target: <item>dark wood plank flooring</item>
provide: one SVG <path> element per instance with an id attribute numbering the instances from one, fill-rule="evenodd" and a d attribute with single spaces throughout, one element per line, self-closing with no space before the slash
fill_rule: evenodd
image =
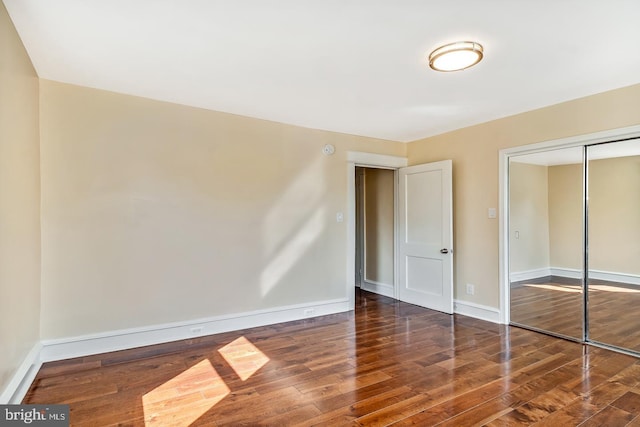
<path id="1" fill-rule="evenodd" d="M 357 297 L 356 312 L 332 315 L 58 362 L 44 364 L 25 399 L 25 403 L 69 403 L 72 426 L 139 425 L 228 425 L 311 426 L 362 425 L 366 426 L 407 425 L 431 426 L 512 425 L 569 426 L 640 426 L 640 359 L 559 339 L 518 328 L 493 324 L 462 316 L 450 316 L 362 291 Z"/>
<path id="2" fill-rule="evenodd" d="M 582 339 L 582 311 L 583 299 L 581 285 L 550 276 L 550 280 L 530 283 L 523 283 L 511 288 L 511 320 L 517 323 L 576 338 Z M 591 340 L 635 351 L 640 353 L 640 310 L 640 290 L 637 286 L 601 281 L 592 281 L 589 290 L 589 321 L 590 331 L 589 336 Z"/>

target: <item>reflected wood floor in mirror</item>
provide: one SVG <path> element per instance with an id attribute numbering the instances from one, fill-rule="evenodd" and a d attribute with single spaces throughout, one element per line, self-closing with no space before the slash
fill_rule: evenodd
<path id="1" fill-rule="evenodd" d="M 530 282 L 519 282 L 511 288 L 511 318 L 513 322 L 571 337 L 582 339 L 582 290 L 577 280 L 551 276 L 543 279 L 536 279 Z M 640 352 L 640 287 L 621 283 L 592 280 L 589 287 L 589 307 L 590 339 L 596 341 Z"/>
<path id="2" fill-rule="evenodd" d="M 132 425 L 212 425 L 326 426 L 347 425 L 382 426 L 390 425 L 451 426 L 490 425 L 593 426 L 640 425 L 640 360 L 629 356 L 560 339 L 519 328 L 498 325 L 459 315 L 451 316 L 365 292 L 357 292 L 356 312 L 339 314 L 44 364 L 26 397 L 25 403 L 69 403 L 72 426 Z"/>

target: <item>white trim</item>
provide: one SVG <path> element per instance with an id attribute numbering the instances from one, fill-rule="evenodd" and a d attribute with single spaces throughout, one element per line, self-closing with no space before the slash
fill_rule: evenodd
<path id="1" fill-rule="evenodd" d="M 366 279 L 364 279 L 361 289 L 367 291 L 372 292 L 395 299 L 394 286 L 389 284 L 382 283 Z"/>
<path id="2" fill-rule="evenodd" d="M 404 157 L 385 155 L 363 152 L 347 151 L 347 162 L 355 163 L 359 166 L 374 166 L 394 169 L 402 167 L 406 167 L 408 163 L 408 159 Z"/>
<path id="3" fill-rule="evenodd" d="M 583 269 L 555 267 L 537 269 L 519 272 L 514 272 L 510 274 L 510 278 L 511 282 L 516 282 L 550 276 L 556 276 L 565 278 L 582 279 Z M 636 275 L 625 273 L 613 272 L 598 270 L 589 270 L 589 277 L 592 279 L 601 280 L 620 283 L 640 286 L 640 275 Z"/>
<path id="4" fill-rule="evenodd" d="M 355 163 L 347 162 L 347 197 L 346 204 L 347 208 L 346 217 L 347 232 L 346 239 L 347 249 L 346 256 L 347 260 L 346 271 L 346 287 L 345 294 L 348 299 L 349 310 L 355 310 L 355 262 L 356 240 L 356 209 L 355 205 L 356 197 L 355 170 Z"/>
<path id="5" fill-rule="evenodd" d="M 593 270 L 589 270 L 589 278 L 597 280 L 601 280 L 626 284 L 640 286 L 640 276 L 626 273 L 613 272 L 591 269 Z M 550 268 L 551 275 L 576 279 L 581 279 L 583 274 L 581 269 L 562 268 L 552 267 Z"/>
<path id="6" fill-rule="evenodd" d="M 399 276 L 398 272 L 399 268 L 399 253 L 398 249 L 400 232 L 399 234 L 399 169 L 394 170 L 394 190 L 393 199 L 394 205 L 393 244 L 394 246 L 393 251 L 394 263 L 393 294 L 393 298 L 399 300 Z"/>
<path id="7" fill-rule="evenodd" d="M 24 398 L 42 364 L 40 357 L 42 346 L 38 341 L 32 348 L 22 362 L 0 396 L 0 404 L 20 404 Z"/>
<path id="8" fill-rule="evenodd" d="M 44 362 L 79 357 L 191 338 L 207 335 L 256 327 L 342 312 L 349 311 L 349 299 L 340 299 L 316 302 L 248 312 L 200 319 L 190 321 L 170 323 L 138 328 L 111 331 L 95 334 L 43 341 L 40 359 Z"/>
<path id="9" fill-rule="evenodd" d="M 542 268 L 510 273 L 510 282 L 517 282 L 521 281 L 534 279 L 542 277 L 546 277 L 551 275 L 551 268 Z"/>
<path id="10" fill-rule="evenodd" d="M 501 323 L 501 315 L 500 310 L 496 309 L 496 308 L 456 299 L 454 302 L 454 313 L 478 319 L 494 323 Z"/>
<path id="11" fill-rule="evenodd" d="M 614 140 L 640 137 L 640 125 L 598 132 L 551 140 L 500 150 L 500 156 L 504 155 L 508 157 L 513 155 L 530 154 L 554 149 L 585 146 L 605 142 L 610 142 Z"/>
<path id="12" fill-rule="evenodd" d="M 583 273 L 582 269 L 565 268 L 557 267 L 550 267 L 547 275 L 551 276 L 555 276 L 574 279 L 582 279 Z"/>
<path id="13" fill-rule="evenodd" d="M 608 281 L 640 286 L 640 276 L 625 273 L 611 272 L 596 270 L 590 270 L 589 273 L 590 278 L 600 280 Z"/>
<path id="14" fill-rule="evenodd" d="M 500 275 L 500 302 L 501 322 L 506 324 L 510 322 L 509 303 L 508 305 L 510 288 L 509 275 L 509 244 L 508 211 L 509 200 L 508 191 L 508 167 L 509 157 L 518 154 L 526 154 L 561 148 L 576 147 L 611 141 L 619 139 L 634 138 L 640 137 L 640 125 L 627 127 L 557 139 L 521 146 L 503 149 L 499 151 L 499 204 L 500 208 L 499 235 L 499 247 L 500 255 L 499 259 Z"/>
<path id="15" fill-rule="evenodd" d="M 510 320 L 510 291 L 509 268 L 509 239 L 508 214 L 509 210 L 508 185 L 508 176 L 509 172 L 508 165 L 508 156 L 502 149 L 499 153 L 499 213 L 498 217 L 499 221 L 499 282 L 500 286 L 499 291 L 500 323 L 505 324 L 509 324 Z"/>

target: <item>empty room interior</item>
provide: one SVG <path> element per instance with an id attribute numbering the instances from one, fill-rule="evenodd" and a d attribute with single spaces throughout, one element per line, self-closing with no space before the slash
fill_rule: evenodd
<path id="1" fill-rule="evenodd" d="M 0 4 L 0 405 L 64 405 L 70 425 L 364 425 L 527 425 L 640 426 L 640 50 L 640 4 L 636 0 L 537 2 L 309 1 L 155 1 L 3 0 Z"/>

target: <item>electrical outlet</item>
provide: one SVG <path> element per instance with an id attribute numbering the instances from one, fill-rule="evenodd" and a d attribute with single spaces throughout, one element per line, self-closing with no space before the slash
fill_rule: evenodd
<path id="1" fill-rule="evenodd" d="M 315 312 L 314 308 L 304 309 L 304 315 L 308 317 L 313 316 Z"/>
<path id="2" fill-rule="evenodd" d="M 475 286 L 472 284 L 467 284 L 466 287 L 466 294 L 470 295 L 474 295 L 475 291 Z"/>
<path id="3" fill-rule="evenodd" d="M 192 334 L 198 334 L 202 333 L 203 329 L 203 327 L 202 326 L 198 326 L 196 327 L 192 327 L 190 330 Z"/>

